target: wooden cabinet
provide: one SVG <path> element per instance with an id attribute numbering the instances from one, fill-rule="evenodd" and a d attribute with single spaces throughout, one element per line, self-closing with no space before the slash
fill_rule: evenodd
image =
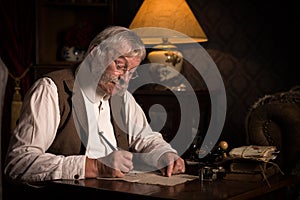
<path id="1" fill-rule="evenodd" d="M 62 46 L 71 41 L 65 41 L 68 40 L 77 41 L 80 46 L 83 42 L 86 45 L 82 48 L 87 48 L 86 43 L 89 43 L 93 37 L 107 26 L 114 23 L 115 0 L 36 0 L 36 51 L 34 73 L 34 77 L 37 78 L 40 74 L 57 69 L 67 67 L 74 63 L 70 61 L 65 61 L 62 57 Z M 71 34 L 74 38 L 68 38 L 67 34 L 72 32 L 73 30 L 75 34 Z"/>
<path id="2" fill-rule="evenodd" d="M 199 116 L 200 114 L 199 122 L 196 122 L 193 117 L 196 111 L 192 105 L 188 105 L 183 102 L 190 102 L 185 99 L 187 98 L 191 98 L 191 93 L 187 91 L 154 90 L 146 89 L 137 89 L 133 94 L 136 100 L 144 111 L 148 120 L 151 126 L 151 120 L 160 120 L 162 124 L 165 120 L 164 126 L 160 129 L 156 130 L 155 127 L 152 127 L 154 131 L 158 131 L 161 132 L 165 140 L 169 142 L 173 139 L 178 132 L 179 126 L 183 125 L 182 130 L 184 130 L 186 139 L 191 140 L 194 138 L 194 142 L 200 142 L 202 141 L 197 141 L 199 137 L 201 138 L 205 136 L 208 126 L 210 119 L 210 115 L 211 105 L 209 93 L 207 90 L 194 91 L 197 98 L 200 111 Z M 164 111 L 158 110 L 153 109 L 152 113 L 156 112 L 151 118 L 151 107 L 156 105 L 161 105 L 164 109 Z M 180 97 L 182 102 L 185 106 L 184 113 L 181 113 L 181 107 L 177 98 Z M 166 116 L 161 117 L 160 114 L 165 112 Z M 193 130 L 193 127 L 198 127 L 198 130 Z M 162 118 L 166 117 L 166 119 Z"/>

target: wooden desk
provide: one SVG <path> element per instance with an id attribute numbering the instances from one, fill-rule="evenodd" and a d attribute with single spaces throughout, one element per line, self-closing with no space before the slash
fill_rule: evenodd
<path id="1" fill-rule="evenodd" d="M 293 176 L 286 177 L 282 176 L 282 177 L 277 176 L 270 179 L 271 187 L 268 187 L 267 183 L 259 182 L 233 181 L 225 180 L 216 180 L 212 182 L 202 182 L 198 179 L 193 181 L 188 182 L 174 186 L 161 186 L 136 183 L 132 183 L 121 181 L 115 181 L 91 179 L 74 181 L 61 180 L 59 181 L 53 181 L 47 184 L 48 190 L 52 200 L 62 196 L 60 195 L 67 196 L 71 199 L 79 199 L 91 197 L 100 199 L 105 196 L 111 199 L 118 198 L 121 200 L 128 199 L 132 200 L 139 199 L 174 199 L 181 200 L 185 199 L 189 200 L 200 199 L 210 200 L 225 199 L 237 200 L 250 199 L 252 198 L 257 199 L 261 196 L 265 195 L 269 193 L 279 191 L 287 186 L 295 183 L 299 183 L 299 177 L 291 177 Z M 285 199 L 285 193 L 276 194 L 275 199 Z"/>

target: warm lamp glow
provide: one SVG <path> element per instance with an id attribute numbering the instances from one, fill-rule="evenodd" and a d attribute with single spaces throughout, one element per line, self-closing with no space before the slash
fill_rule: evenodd
<path id="1" fill-rule="evenodd" d="M 181 33 L 193 39 L 194 42 L 205 42 L 208 40 L 206 35 L 195 17 L 192 12 L 185 0 L 145 0 L 136 15 L 129 27 L 131 29 L 146 27 L 158 27 L 170 29 Z M 157 44 L 162 43 L 162 38 L 167 38 L 169 42 L 173 44 L 180 43 L 189 43 L 192 41 L 184 37 L 178 37 L 178 35 L 174 36 L 170 35 L 166 36 L 162 36 L 159 32 L 153 32 L 150 34 L 142 35 L 142 39 L 145 44 Z"/>
<path id="2" fill-rule="evenodd" d="M 149 52 L 147 57 L 150 64 L 149 71 L 154 80 L 157 80 L 172 90 L 180 91 L 185 90 L 185 85 L 180 82 L 180 72 L 182 72 L 184 56 L 177 48 L 175 44 L 193 43 L 200 42 L 205 42 L 208 40 L 206 35 L 189 7 L 185 0 L 144 0 L 144 1 L 129 27 L 131 29 L 140 37 L 146 46 L 153 46 L 151 52 Z"/>

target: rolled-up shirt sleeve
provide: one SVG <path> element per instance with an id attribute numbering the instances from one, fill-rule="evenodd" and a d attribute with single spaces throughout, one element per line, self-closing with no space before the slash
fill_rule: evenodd
<path id="1" fill-rule="evenodd" d="M 11 137 L 11 139 L 6 156 L 4 172 L 8 179 L 22 182 L 41 181 L 45 180 L 64 179 L 83 179 L 85 175 L 85 155 L 67 156 L 50 154 L 46 152 L 54 140 L 60 120 L 60 114 L 58 102 L 58 95 L 56 86 L 52 80 L 48 78 L 42 78 L 37 80 L 25 96 L 20 117 L 17 125 Z"/>

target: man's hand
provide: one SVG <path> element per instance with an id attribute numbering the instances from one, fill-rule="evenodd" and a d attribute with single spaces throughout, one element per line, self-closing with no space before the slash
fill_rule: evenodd
<path id="1" fill-rule="evenodd" d="M 107 156 L 100 158 L 96 159 L 98 160 L 97 164 L 98 169 L 99 177 L 124 177 L 126 172 L 127 173 L 133 169 L 133 164 L 132 159 L 133 155 L 130 152 L 122 150 L 118 150 L 113 152 Z"/>
<path id="2" fill-rule="evenodd" d="M 159 158 L 158 163 L 160 170 L 163 176 L 167 176 L 169 177 L 175 174 L 185 173 L 185 165 L 184 160 L 174 153 L 169 152 L 164 154 Z"/>
<path id="3" fill-rule="evenodd" d="M 118 150 L 113 152 L 107 156 L 101 158 L 95 159 L 86 158 L 86 165 L 85 176 L 86 178 L 103 177 L 124 177 L 126 173 L 133 169 L 132 154 L 130 152 L 122 150 Z"/>

